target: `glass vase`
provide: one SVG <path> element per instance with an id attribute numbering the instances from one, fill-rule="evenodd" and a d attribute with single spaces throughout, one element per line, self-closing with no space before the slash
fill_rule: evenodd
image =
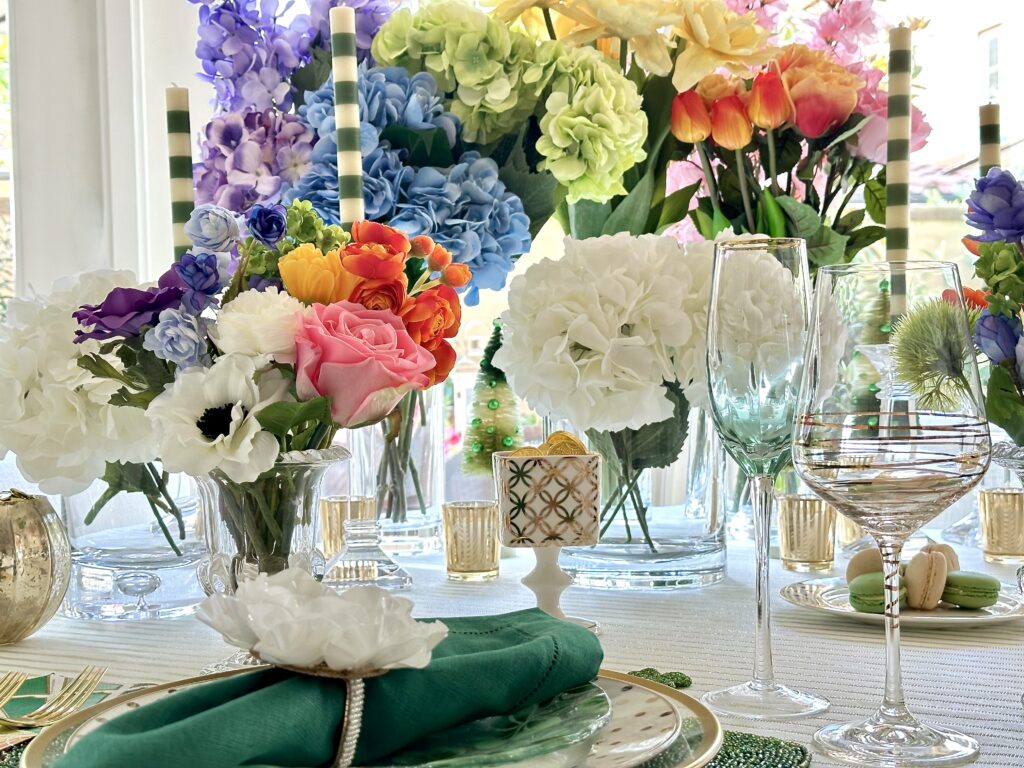
<path id="1" fill-rule="evenodd" d="M 408 555 L 439 551 L 441 547 L 441 504 L 444 498 L 444 387 L 434 387 L 424 392 L 415 391 L 405 397 L 395 412 L 381 423 L 346 432 L 339 437 L 352 453 L 350 491 L 351 495 L 375 498 L 377 517 L 381 524 L 381 547 L 389 555 Z"/>
<path id="2" fill-rule="evenodd" d="M 318 547 L 319 533 L 321 481 L 328 470 L 348 458 L 348 452 L 338 445 L 322 450 L 296 451 L 282 454 L 272 468 L 251 482 L 235 482 L 219 471 L 197 479 L 203 506 L 204 534 L 210 556 L 198 569 L 200 583 L 207 594 L 234 592 L 240 583 L 260 573 L 274 574 L 289 567 L 305 568 L 315 576 L 322 577 L 324 572 L 324 556 Z"/>
<path id="3" fill-rule="evenodd" d="M 688 416 L 688 434 L 679 458 L 668 467 L 647 469 L 632 473 L 623 470 L 622 461 L 604 456 L 603 498 L 600 542 L 592 547 L 566 549 L 561 564 L 579 586 L 608 589 L 666 589 L 704 587 L 724 579 L 726 557 L 724 489 L 723 482 L 724 453 L 704 410 L 691 409 Z"/>
<path id="4" fill-rule="evenodd" d="M 159 511 L 159 519 L 143 493 L 121 493 L 108 500 L 93 518 L 91 512 L 97 501 L 104 498 L 109 486 L 98 480 L 81 493 L 59 497 L 59 511 L 72 548 L 72 569 L 69 587 L 61 610 L 64 615 L 79 619 L 122 621 L 168 618 L 191 614 L 205 595 L 196 580 L 195 569 L 206 553 L 206 546 L 198 532 L 199 506 L 195 483 L 186 474 L 167 475 L 167 491 L 182 515 L 184 538 L 180 538 L 178 523 L 172 515 Z M 163 528 L 170 532 L 181 554 L 176 554 L 168 543 Z"/>

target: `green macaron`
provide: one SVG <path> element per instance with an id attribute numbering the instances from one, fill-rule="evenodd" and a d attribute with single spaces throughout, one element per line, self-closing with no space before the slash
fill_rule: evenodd
<path id="1" fill-rule="evenodd" d="M 941 597 L 942 601 L 964 608 L 977 609 L 993 606 L 998 600 L 1000 588 L 1000 582 L 992 576 L 982 573 L 966 571 L 952 571 L 947 574 L 945 588 Z"/>
<path id="2" fill-rule="evenodd" d="M 856 577 L 848 583 L 850 604 L 855 610 L 860 612 L 881 614 L 885 612 L 884 574 L 880 572 L 871 572 Z M 906 589 L 901 583 L 900 592 L 900 607 L 906 607 Z"/>

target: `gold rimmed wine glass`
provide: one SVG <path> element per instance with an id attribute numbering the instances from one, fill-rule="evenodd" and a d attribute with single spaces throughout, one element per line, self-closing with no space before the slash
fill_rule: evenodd
<path id="1" fill-rule="evenodd" d="M 962 733 L 921 723 L 905 706 L 900 668 L 899 571 L 901 548 L 909 536 L 978 484 L 989 464 L 991 445 L 970 325 L 956 265 L 940 262 L 885 262 L 878 264 L 827 266 L 818 271 L 813 321 L 808 341 L 793 449 L 794 466 L 806 483 L 841 513 L 862 526 L 877 542 L 883 555 L 885 587 L 886 676 L 882 706 L 864 721 L 826 726 L 814 735 L 815 748 L 834 759 L 861 766 L 896 767 L 958 765 L 973 761 L 980 751 L 976 741 Z"/>

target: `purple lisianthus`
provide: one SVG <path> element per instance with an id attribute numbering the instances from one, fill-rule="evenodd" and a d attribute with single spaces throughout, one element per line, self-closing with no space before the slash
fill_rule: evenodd
<path id="1" fill-rule="evenodd" d="M 169 270 L 160 279 L 157 286 L 147 289 L 118 287 L 113 289 L 100 304 L 83 306 L 72 314 L 82 328 L 91 327 L 91 330 L 75 330 L 75 344 L 89 339 L 106 340 L 117 337 L 137 337 L 143 328 L 154 324 L 162 311 L 180 306 L 186 288 L 174 270 Z"/>
<path id="2" fill-rule="evenodd" d="M 1008 360 L 1015 361 L 1016 347 L 1022 335 L 1022 324 L 1020 319 L 991 314 L 988 309 L 983 309 L 975 326 L 975 342 L 978 347 L 990 360 L 994 365 L 1000 365 Z"/>
<path id="3" fill-rule="evenodd" d="M 222 289 L 220 264 L 217 254 L 206 252 L 193 253 L 187 252 L 171 267 L 185 287 L 182 302 L 186 309 L 197 314 L 213 303 L 215 297 Z"/>
<path id="4" fill-rule="evenodd" d="M 249 232 L 260 242 L 269 248 L 273 248 L 284 236 L 287 224 L 286 211 L 283 205 L 277 204 L 267 206 L 256 203 L 249 211 L 247 225 Z"/>
<path id="5" fill-rule="evenodd" d="M 999 241 L 1018 242 L 1024 235 L 1024 188 L 1010 172 L 997 168 L 991 168 L 986 176 L 978 179 L 974 191 L 968 199 L 967 224 L 981 230 L 980 234 L 968 235 L 970 239 L 985 242 Z"/>

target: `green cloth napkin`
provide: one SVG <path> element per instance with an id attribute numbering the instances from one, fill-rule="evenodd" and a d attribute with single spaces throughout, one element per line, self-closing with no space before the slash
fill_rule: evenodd
<path id="1" fill-rule="evenodd" d="M 268 669 L 192 687 L 121 716 L 89 734 L 56 764 L 59 768 L 249 768 L 314 767 L 330 765 L 335 757 L 344 713 L 344 682 Z M 595 636 L 579 625 L 555 619 L 536 609 L 495 616 L 442 619 L 449 629 L 448 637 L 435 648 L 430 666 L 422 670 L 397 670 L 366 682 L 366 699 L 355 764 L 373 762 L 431 734 L 474 719 L 511 712 L 592 680 L 597 674 L 604 654 Z"/>

